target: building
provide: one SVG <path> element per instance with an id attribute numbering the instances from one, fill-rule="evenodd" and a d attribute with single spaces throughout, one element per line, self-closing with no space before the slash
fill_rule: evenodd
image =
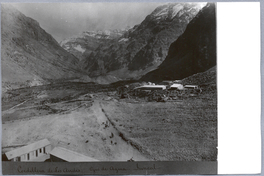
<path id="1" fill-rule="evenodd" d="M 183 90 L 184 88 L 185 87 L 181 84 L 175 83 L 171 85 L 169 89 L 172 90 Z"/>
<path id="2" fill-rule="evenodd" d="M 182 83 L 182 80 L 174 80 L 173 83 Z"/>
<path id="3" fill-rule="evenodd" d="M 50 156 L 51 162 L 90 162 L 99 161 L 97 160 L 73 151 L 60 147 L 56 147 L 50 152 Z"/>
<path id="4" fill-rule="evenodd" d="M 137 87 L 133 90 L 150 90 L 148 91 L 157 90 L 165 90 L 166 88 L 166 86 L 164 85 L 142 85 L 144 86 Z"/>
<path id="5" fill-rule="evenodd" d="M 42 162 L 50 158 L 49 152 L 51 151 L 51 146 L 50 142 L 46 139 L 44 139 L 39 141 L 13 150 L 5 153 L 6 156 L 9 161 L 21 161 L 25 162 L 29 161 Z"/>
<path id="6" fill-rule="evenodd" d="M 197 85 L 185 85 L 184 87 L 185 91 L 190 93 L 197 94 L 201 93 L 202 92 L 202 88 L 201 90 L 200 87 Z"/>
<path id="7" fill-rule="evenodd" d="M 189 89 L 199 89 L 199 86 L 197 85 L 185 85 L 184 88 Z"/>

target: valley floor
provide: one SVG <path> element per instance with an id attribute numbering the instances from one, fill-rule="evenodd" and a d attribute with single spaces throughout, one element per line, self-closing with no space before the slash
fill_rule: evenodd
<path id="1" fill-rule="evenodd" d="M 173 161 L 216 161 L 217 155 L 217 109 L 216 98 L 203 96 L 196 98 L 191 98 L 169 102 L 147 102 L 128 99 L 120 99 L 113 94 L 115 94 L 111 88 L 107 87 L 89 90 L 85 85 L 77 91 L 76 87 L 62 85 L 58 87 L 38 87 L 7 92 L 2 96 L 2 153 L 10 150 L 45 138 L 49 140 L 53 147 L 60 146 L 77 152 L 101 161 L 126 161 L 132 159 L 136 161 L 170 160 Z"/>

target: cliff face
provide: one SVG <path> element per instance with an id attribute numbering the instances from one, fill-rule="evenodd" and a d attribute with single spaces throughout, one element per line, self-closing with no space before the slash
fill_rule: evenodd
<path id="1" fill-rule="evenodd" d="M 38 22 L 32 19 L 27 17 L 10 5 L 2 4 L 1 13 L 1 35 L 2 39 L 1 52 L 2 84 L 3 89 L 16 88 L 22 86 L 38 85 L 49 82 L 50 80 L 69 79 L 80 77 L 83 73 L 79 71 L 80 67 L 78 59 L 74 56 L 63 49 L 50 34 L 46 33 L 40 26 Z"/>
<path id="2" fill-rule="evenodd" d="M 121 37 L 110 40 L 103 43 L 95 50 L 91 52 L 91 54 L 82 60 L 83 69 L 89 72 L 90 76 L 106 75 L 110 72 L 116 76 L 124 78 L 129 77 L 136 77 L 144 74 L 160 65 L 165 58 L 167 54 L 170 44 L 178 38 L 185 30 L 187 25 L 197 14 L 206 3 L 171 3 L 159 7 L 146 17 L 144 21 L 140 24 L 135 26 L 131 29 L 124 33 Z M 123 74 L 125 71 L 127 74 Z"/>
<path id="3" fill-rule="evenodd" d="M 168 54 L 166 58 L 159 67 L 159 68 L 145 75 L 140 79 L 147 81 L 158 82 L 162 80 L 171 80 L 182 79 L 191 75 L 208 70 L 216 65 L 216 23 L 215 8 L 215 4 L 209 2 L 197 15 L 188 25 L 185 31 L 176 41 L 172 43 L 169 49 Z"/>

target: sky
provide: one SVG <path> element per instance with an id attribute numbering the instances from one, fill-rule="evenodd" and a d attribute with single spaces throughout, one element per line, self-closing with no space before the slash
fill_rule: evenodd
<path id="1" fill-rule="evenodd" d="M 140 24 L 145 18 L 149 14 L 157 7 L 162 3 L 138 3 L 133 2 L 127 3 L 117 2 L 101 3 L 103 2 L 99 3 L 11 3 L 14 7 L 27 16 L 32 18 L 38 21 L 43 29 L 50 34 L 59 42 L 63 40 L 79 34 L 85 31 L 90 31 L 127 28 L 125 27 L 129 26 L 133 27 L 135 24 Z"/>

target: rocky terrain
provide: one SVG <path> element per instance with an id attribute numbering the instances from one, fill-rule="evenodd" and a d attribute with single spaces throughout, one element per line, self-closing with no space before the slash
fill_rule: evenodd
<path id="1" fill-rule="evenodd" d="M 170 44 L 173 42 L 184 32 L 187 25 L 196 15 L 205 4 L 206 3 L 170 3 L 157 8 L 149 15 L 145 19 L 141 24 L 135 26 L 126 32 L 120 37 L 103 43 L 87 57 L 82 60 L 83 69 L 89 72 L 89 76 L 94 77 L 101 75 L 112 75 L 123 79 L 128 78 L 138 78 L 142 75 L 156 68 L 166 57 Z"/>
<path id="2" fill-rule="evenodd" d="M 213 67 L 208 70 L 204 72 L 197 73 L 185 78 L 182 80 L 184 84 L 188 84 L 205 85 L 216 85 L 217 81 L 217 69 L 215 65 L 214 67 Z"/>
<path id="3" fill-rule="evenodd" d="M 197 73 L 206 71 L 216 65 L 216 25 L 215 8 L 215 4 L 210 3 L 200 11 L 197 15 L 188 25 L 184 33 L 174 42 L 171 45 L 166 58 L 159 68 L 149 73 L 142 77 L 142 80 L 150 81 L 155 82 L 159 82 L 163 80 L 171 80 L 182 79 Z"/>
<path id="4" fill-rule="evenodd" d="M 108 85 L 101 85 L 93 83 L 59 83 L 6 91 L 2 96 L 2 153 L 34 142 L 45 138 L 49 140 L 53 147 L 59 146 L 74 151 L 101 161 L 127 161 L 132 159 L 135 161 L 216 161 L 217 157 L 217 103 L 215 93 L 211 94 L 204 90 L 198 97 L 187 97 L 171 101 L 163 102 L 149 101 L 138 97 L 134 98 L 121 98 L 118 94 L 118 87 L 123 83 Z"/>
<path id="5" fill-rule="evenodd" d="M 2 80 L 2 90 L 27 86 L 38 85 L 44 84 L 52 80 L 66 80 L 80 77 L 84 74 L 80 69 L 80 64 L 77 58 L 63 49 L 51 35 L 45 32 L 40 26 L 38 22 L 24 15 L 10 5 L 4 4 L 1 9 L 1 58 Z"/>
<path id="6" fill-rule="evenodd" d="M 51 142 L 52 148 L 60 146 L 97 159 L 101 161 L 126 161 L 133 158 L 138 161 L 147 161 L 149 159 L 134 148 L 120 137 L 118 133 L 109 122 L 101 108 L 100 101 L 104 101 L 107 95 L 96 93 L 98 90 L 103 92 L 107 86 L 97 86 L 93 84 L 60 84 L 49 86 L 49 90 L 44 86 L 35 87 L 13 91 L 21 94 L 17 95 L 8 92 L 9 96 L 4 98 L 9 98 L 9 103 L 5 102 L 2 119 L 3 133 L 2 152 L 10 151 L 15 148 L 23 146 L 45 138 Z M 16 98 L 19 97 L 25 99 L 23 102 L 11 107 L 6 106 L 12 102 L 17 103 Z"/>

